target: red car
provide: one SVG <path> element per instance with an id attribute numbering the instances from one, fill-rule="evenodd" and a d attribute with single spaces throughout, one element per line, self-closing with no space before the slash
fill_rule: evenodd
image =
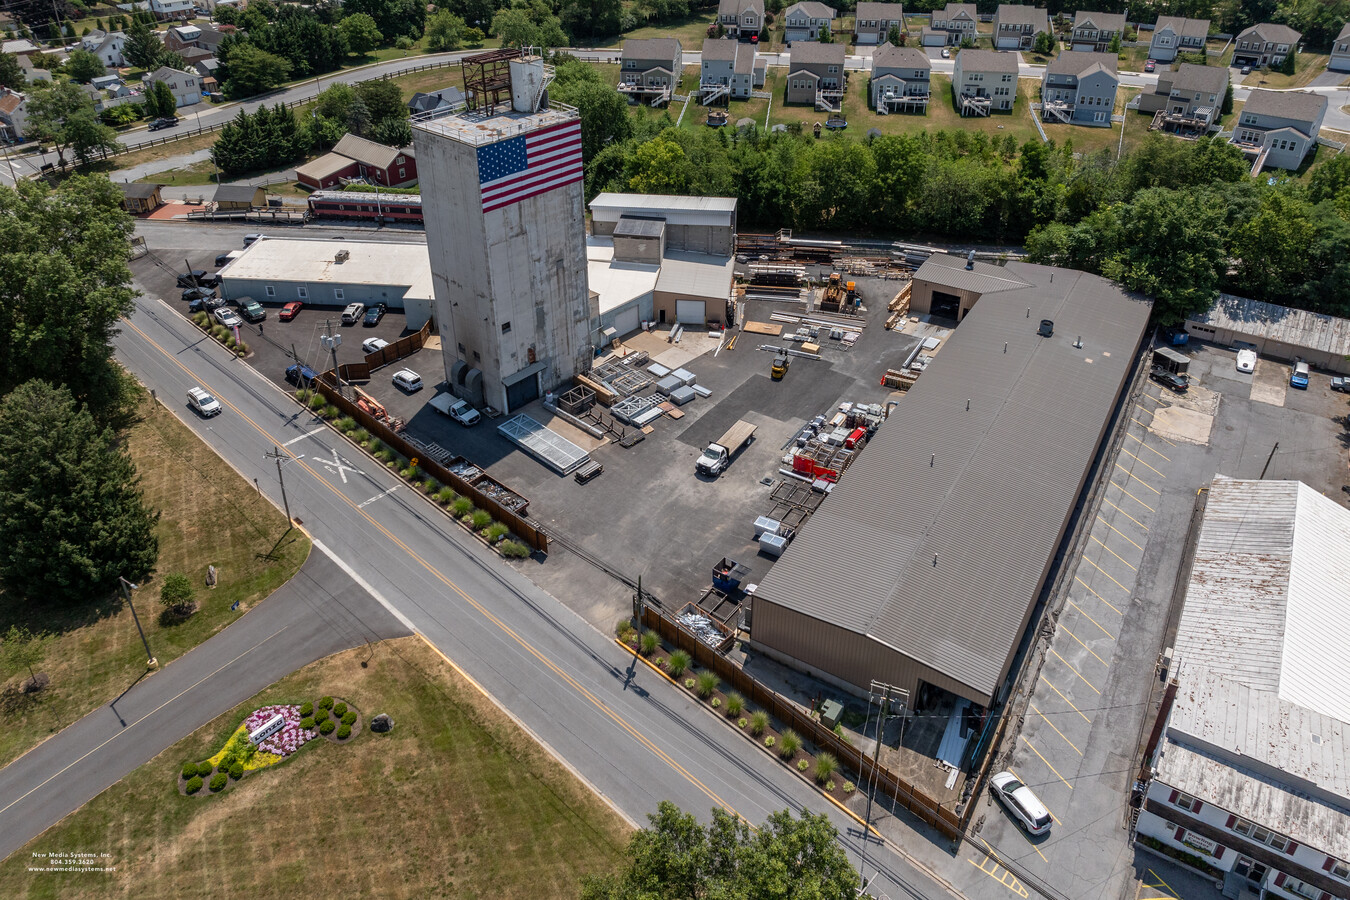
<path id="1" fill-rule="evenodd" d="M 1147 59 L 1144 65 L 1144 71 L 1147 73 L 1151 73 L 1155 71 L 1156 65 L 1156 61 L 1152 59 Z"/>
<path id="2" fill-rule="evenodd" d="M 294 318 L 298 313 L 304 304 L 300 301 L 293 301 L 285 304 L 281 309 L 277 317 L 283 321 L 288 321 Z"/>

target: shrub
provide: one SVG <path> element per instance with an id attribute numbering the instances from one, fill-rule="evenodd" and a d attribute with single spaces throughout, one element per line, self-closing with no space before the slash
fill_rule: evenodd
<path id="1" fill-rule="evenodd" d="M 767 712 L 760 710 L 753 713 L 750 719 L 750 729 L 752 734 L 756 736 L 762 734 L 769 724 L 769 717 Z"/>
<path id="2" fill-rule="evenodd" d="M 319 728 L 321 735 L 329 735 L 335 730 L 336 726 L 335 722 L 331 719 L 325 719 Z"/>
<path id="3" fill-rule="evenodd" d="M 842 724 L 836 724 L 836 725 L 833 731 L 835 735 L 845 743 L 852 744 L 852 740 L 848 733 L 843 728 Z"/>
<path id="4" fill-rule="evenodd" d="M 335 701 L 331 696 L 323 696 L 319 702 L 318 706 L 325 710 L 330 710 L 334 707 Z"/>
<path id="5" fill-rule="evenodd" d="M 347 739 L 352 733 L 351 725 L 347 723 L 343 723 L 337 730 L 336 735 L 337 739 Z"/>
<path id="6" fill-rule="evenodd" d="M 667 665 L 669 673 L 672 677 L 678 678 L 687 670 L 689 669 L 692 662 L 690 655 L 686 651 L 680 650 L 676 650 L 670 654 Z"/>
<path id="7" fill-rule="evenodd" d="M 505 537 L 508 533 L 509 529 L 503 524 L 499 522 L 494 522 L 485 529 L 483 533 L 490 543 L 496 543 Z"/>
<path id="8" fill-rule="evenodd" d="M 719 708 L 722 704 L 721 698 L 714 697 L 711 701 L 711 706 L 715 709 Z"/>
<path id="9" fill-rule="evenodd" d="M 184 616 L 191 612 L 195 606 L 195 593 L 192 583 L 188 577 L 180 573 L 171 573 L 164 578 L 160 592 L 160 604 L 173 615 Z"/>
<path id="10" fill-rule="evenodd" d="M 780 755 L 785 759 L 789 759 L 797 753 L 802 747 L 802 740 L 795 731 L 788 729 L 782 733 L 779 748 Z"/>
<path id="11" fill-rule="evenodd" d="M 745 705 L 745 698 L 737 692 L 733 692 L 727 695 L 726 704 L 726 714 L 729 716 L 739 716 L 744 709 Z"/>
<path id="12" fill-rule="evenodd" d="M 372 437 L 370 440 L 368 449 L 372 455 L 378 458 L 381 453 L 387 452 L 385 445 L 377 438 Z"/>
<path id="13" fill-rule="evenodd" d="M 764 740 L 764 745 L 768 748 L 773 748 L 776 742 L 776 738 L 772 735 L 768 735 Z"/>
<path id="14" fill-rule="evenodd" d="M 642 633 L 639 644 L 639 652 L 644 656 L 649 656 L 657 650 L 660 646 L 660 637 L 656 632 L 648 630 Z"/>
<path id="15" fill-rule="evenodd" d="M 804 772 L 808 769 L 810 764 L 808 759 L 804 758 L 798 761 L 797 767 L 799 771 Z"/>
<path id="16" fill-rule="evenodd" d="M 422 488 L 425 493 L 430 496 L 434 496 L 440 488 L 440 484 L 431 478 L 428 478 L 422 482 Z"/>
<path id="17" fill-rule="evenodd" d="M 300 727 L 307 730 L 314 727 L 315 720 L 312 716 L 301 718 Z"/>
<path id="18" fill-rule="evenodd" d="M 327 419 L 333 419 L 339 416 L 340 412 L 339 408 L 335 405 L 330 404 L 325 406 L 322 412 L 323 417 Z"/>
<path id="19" fill-rule="evenodd" d="M 233 780 L 237 780 L 241 778 L 244 772 L 244 768 L 243 763 L 236 761 L 229 769 L 229 777 Z"/>
<path id="20" fill-rule="evenodd" d="M 684 685 L 687 689 L 694 690 L 696 683 L 695 678 L 691 677 L 685 679 Z"/>
<path id="21" fill-rule="evenodd" d="M 348 705 L 344 702 L 337 702 L 332 709 L 332 715 L 337 718 L 340 718 L 344 716 L 348 710 Z"/>
<path id="22" fill-rule="evenodd" d="M 308 405 L 311 409 L 317 411 L 322 410 L 327 404 L 327 400 L 320 394 L 316 392 L 310 397 Z"/>
<path id="23" fill-rule="evenodd" d="M 337 420 L 336 427 L 344 433 L 349 433 L 355 431 L 357 424 L 356 420 L 349 416 L 344 416 Z"/>
<path id="24" fill-rule="evenodd" d="M 307 402 L 312 393 L 309 389 L 303 388 L 298 388 L 295 392 L 295 398 L 302 403 Z"/>
<path id="25" fill-rule="evenodd" d="M 226 786 L 228 779 L 226 772 L 219 772 L 210 779 L 209 786 L 210 791 L 214 792 L 218 792 Z"/>
<path id="26" fill-rule="evenodd" d="M 300 708 L 300 715 L 303 717 L 307 717 L 311 716 L 314 710 L 314 704 L 310 701 L 305 701 Z"/>
<path id="27" fill-rule="evenodd" d="M 343 714 L 340 719 L 341 724 L 349 726 L 355 723 L 357 716 L 357 712 L 349 710 Z"/>
<path id="28" fill-rule="evenodd" d="M 838 770 L 838 760 L 831 754 L 827 752 L 821 752 L 816 759 L 815 776 L 816 781 L 823 784 L 828 781 L 833 774 Z"/>
<path id="29" fill-rule="evenodd" d="M 436 500 L 443 506 L 447 506 L 455 501 L 458 496 L 450 487 L 442 487 L 436 496 Z"/>
<path id="30" fill-rule="evenodd" d="M 208 761 L 205 761 L 198 764 L 197 769 L 197 774 L 204 778 L 210 776 L 214 769 L 213 764 Z"/>
<path id="31" fill-rule="evenodd" d="M 323 721 L 329 717 L 329 712 L 327 708 L 320 707 L 314 711 L 314 721 L 317 723 Z"/>
<path id="32" fill-rule="evenodd" d="M 399 470 L 399 473 L 402 477 L 409 480 L 416 480 L 419 474 L 418 468 L 414 466 L 406 466 Z"/>
<path id="33" fill-rule="evenodd" d="M 528 558 L 531 554 L 530 548 L 526 545 L 516 540 L 505 540 L 500 543 L 498 548 L 504 557 L 516 559 Z"/>
<path id="34" fill-rule="evenodd" d="M 720 684 L 720 678 L 716 673 L 709 670 L 705 670 L 697 675 L 697 693 L 701 698 L 706 699 L 711 696 Z"/>
<path id="35" fill-rule="evenodd" d="M 459 497 L 451 503 L 450 508 L 451 512 L 457 516 L 462 516 L 470 514 L 474 509 L 473 502 L 466 497 Z"/>
<path id="36" fill-rule="evenodd" d="M 189 762 L 183 765 L 181 772 L 181 777 L 185 779 L 189 779 L 197 775 L 197 764 Z"/>
<path id="37" fill-rule="evenodd" d="M 851 794 L 856 790 L 856 786 L 853 782 L 849 781 L 843 781 L 843 790 L 845 794 Z"/>
<path id="38" fill-rule="evenodd" d="M 487 528 L 493 521 L 491 514 L 483 510 L 475 510 L 471 515 L 471 522 L 474 529 L 478 530 Z"/>
<path id="39" fill-rule="evenodd" d="M 202 787 L 204 782 L 200 776 L 194 776 L 188 780 L 185 786 L 185 790 L 187 794 L 196 794 Z"/>
<path id="40" fill-rule="evenodd" d="M 738 728 L 743 729 L 747 728 L 748 720 L 744 717 L 738 718 L 737 724 Z"/>
<path id="41" fill-rule="evenodd" d="M 402 35 L 396 39 L 395 44 L 397 49 L 405 51 L 414 49 L 415 44 L 414 40 L 408 35 Z"/>
<path id="42" fill-rule="evenodd" d="M 357 428 L 352 432 L 351 437 L 364 446 L 370 441 L 370 433 L 364 428 Z"/>

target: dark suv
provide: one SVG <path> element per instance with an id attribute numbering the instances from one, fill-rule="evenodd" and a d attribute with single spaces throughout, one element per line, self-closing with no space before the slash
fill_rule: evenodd
<path id="1" fill-rule="evenodd" d="M 154 120 L 149 124 L 148 130 L 155 131 L 167 128 L 176 127 L 179 122 L 178 117 L 161 117 Z"/>
<path id="2" fill-rule="evenodd" d="M 363 320 L 363 326 L 368 327 L 374 326 L 378 324 L 386 313 L 387 307 L 385 303 L 376 303 L 365 312 Z"/>
<path id="3" fill-rule="evenodd" d="M 298 385 L 309 384 L 318 378 L 318 373 L 307 366 L 299 364 L 294 364 L 285 369 L 285 377 L 288 382 Z"/>
<path id="4" fill-rule="evenodd" d="M 182 291 L 181 296 L 181 300 L 186 302 L 213 297 L 215 292 L 213 288 L 203 286 L 201 287 L 192 287 Z"/>

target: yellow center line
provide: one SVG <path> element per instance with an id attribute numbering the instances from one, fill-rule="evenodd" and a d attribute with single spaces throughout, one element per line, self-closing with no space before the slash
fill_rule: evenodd
<path id="1" fill-rule="evenodd" d="M 1093 561 L 1083 556 L 1084 561 L 1090 564 L 1100 572 L 1111 580 L 1119 587 L 1126 592 L 1127 595 L 1131 593 L 1130 589 L 1123 585 Z"/>
<path id="2" fill-rule="evenodd" d="M 1109 664 L 1088 647 L 1078 636 L 1061 623 L 1062 630 L 1070 636 L 1092 655 L 1096 658 L 1104 665 L 1109 667 Z"/>
<path id="3" fill-rule="evenodd" d="M 1124 511 L 1124 510 L 1112 502 L 1104 498 L 1103 501 L 1132 521 L 1146 532 L 1149 531 L 1148 527 L 1138 520 Z"/>
<path id="4" fill-rule="evenodd" d="M 1065 779 L 1045 757 L 1039 753 L 1039 752 L 1024 735 L 1019 735 L 1021 739 L 1041 760 L 1050 770 L 1059 779 L 1072 791 L 1073 785 Z"/>
<path id="5" fill-rule="evenodd" d="M 500 619 L 489 611 L 377 521 L 356 503 L 323 478 L 302 458 L 296 456 L 282 444 L 283 450 L 299 465 L 371 526 L 389 539 L 434 578 L 456 593 L 485 618 L 514 640 L 517 644 L 593 705 L 625 732 L 682 776 L 714 802 L 736 816 L 741 815 L 716 793 L 619 715 L 592 692 L 554 663 Z M 271 443 L 277 443 L 276 439 L 175 357 L 160 346 L 135 324 L 124 318 L 124 323 L 186 374 L 200 382 L 203 386 Z"/>
<path id="6" fill-rule="evenodd" d="M 1166 461 L 1171 462 L 1170 458 L 1158 451 L 1136 436 L 1127 432 L 1127 437 L 1134 439 L 1141 444 L 1142 447 L 1151 451 L 1158 455 Z"/>
<path id="7" fill-rule="evenodd" d="M 1091 689 L 1100 696 L 1100 691 L 1071 664 L 1069 663 L 1051 647 L 1049 652 L 1057 658 Z"/>
<path id="8" fill-rule="evenodd" d="M 1129 563 L 1116 553 L 1107 545 L 1094 535 L 1092 535 L 1091 538 L 1119 560 L 1133 571 L 1137 571 L 1137 567 Z M 1137 543 L 1135 546 L 1138 547 Z"/>
<path id="9" fill-rule="evenodd" d="M 1069 739 L 1036 707 L 1034 703 L 1029 704 L 1033 711 L 1063 739 L 1072 748 L 1082 757 L 1082 751 Z"/>
<path id="10" fill-rule="evenodd" d="M 1146 482 L 1141 479 L 1130 470 L 1125 468 L 1117 461 L 1114 466 L 1122 471 L 1151 491 L 1160 496 L 1160 491 L 1154 488 Z"/>
<path id="11" fill-rule="evenodd" d="M 1062 826 L 1062 821 L 1058 819 L 1052 810 L 1051 811 L 1047 805 L 1046 810 L 1048 812 L 1055 824 Z M 1025 783 L 1025 780 L 1010 766 L 1008 770 L 1017 780 Z M 1043 800 L 1041 805 L 1044 805 Z"/>
<path id="12" fill-rule="evenodd" d="M 1076 707 L 1070 700 L 1042 675 L 1039 678 L 1066 702 L 1066 703 L 1086 721 L 1091 722 L 1091 720 Z"/>
<path id="13" fill-rule="evenodd" d="M 1146 462 L 1136 455 L 1127 450 L 1122 447 L 1120 451 L 1130 456 L 1156 473 L 1162 478 L 1166 479 L 1166 476 L 1154 467 Z"/>
<path id="14" fill-rule="evenodd" d="M 1101 630 L 1114 641 L 1117 640 L 1116 636 L 1106 629 L 1073 601 L 1069 598 L 1066 598 L 1067 602 L 1080 612 L 1084 616 Z"/>
<path id="15" fill-rule="evenodd" d="M 1096 517 L 1099 521 L 1111 530 L 1141 551 L 1143 551 L 1143 547 L 1139 545 L 1104 519 L 1099 513 Z"/>
<path id="16" fill-rule="evenodd" d="M 1150 512 L 1155 512 L 1154 508 L 1145 503 L 1116 482 L 1113 479 L 1110 483 L 1119 489 L 1127 496 L 1134 500 Z"/>

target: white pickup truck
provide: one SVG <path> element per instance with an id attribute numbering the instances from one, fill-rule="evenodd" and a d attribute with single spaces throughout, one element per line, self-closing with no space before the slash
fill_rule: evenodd
<path id="1" fill-rule="evenodd" d="M 448 393 L 441 393 L 431 399 L 427 404 L 435 411 L 450 418 L 466 427 L 476 424 L 481 418 L 481 414 L 463 399 L 459 399 Z"/>
<path id="2" fill-rule="evenodd" d="M 733 425 L 716 441 L 707 446 L 696 462 L 696 471 L 709 476 L 718 476 L 730 465 L 733 455 L 752 440 L 757 426 L 740 419 Z"/>

